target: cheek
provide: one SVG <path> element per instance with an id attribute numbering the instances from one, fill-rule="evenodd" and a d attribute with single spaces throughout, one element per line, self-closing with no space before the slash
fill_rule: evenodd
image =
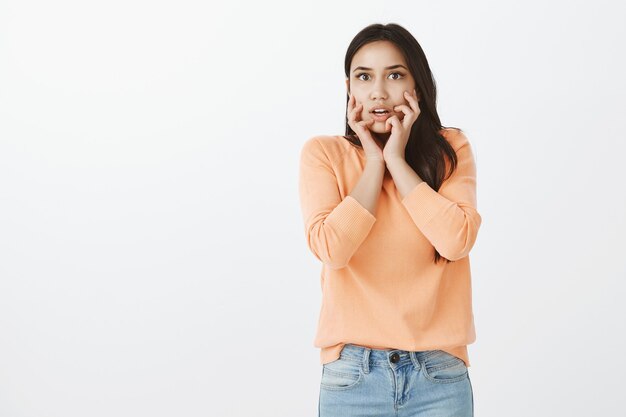
<path id="1" fill-rule="evenodd" d="M 363 103 L 366 99 L 366 96 L 358 91 L 353 91 L 352 93 L 354 96 L 357 102 Z"/>

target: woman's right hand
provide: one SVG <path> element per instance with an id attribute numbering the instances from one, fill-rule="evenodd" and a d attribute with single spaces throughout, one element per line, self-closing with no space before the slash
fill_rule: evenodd
<path id="1" fill-rule="evenodd" d="M 348 110 L 348 123 L 350 127 L 357 135 L 363 147 L 367 160 L 378 161 L 384 162 L 383 151 L 371 135 L 370 127 L 374 122 L 374 120 L 362 121 L 361 116 L 363 108 L 362 104 L 355 105 L 356 100 L 353 95 L 349 93 Z"/>

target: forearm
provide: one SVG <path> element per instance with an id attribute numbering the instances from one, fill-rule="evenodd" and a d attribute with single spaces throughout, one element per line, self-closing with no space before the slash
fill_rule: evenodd
<path id="1" fill-rule="evenodd" d="M 385 171 L 385 162 L 381 160 L 381 161 L 368 160 L 359 180 L 355 186 L 351 191 L 349 195 L 355 199 L 373 215 L 375 216 L 377 204 L 380 194 Z"/>
<path id="2" fill-rule="evenodd" d="M 475 170 L 469 167 L 471 159 L 467 155 L 467 150 L 463 150 L 456 172 L 447 183 L 447 189 L 443 184 L 437 192 L 419 177 L 406 161 L 399 159 L 387 162 L 387 166 L 391 173 L 401 198 L 402 203 L 420 231 L 431 243 L 442 256 L 452 261 L 458 260 L 467 255 L 473 246 L 481 223 L 481 218 L 476 209 L 475 196 Z"/>
<path id="3" fill-rule="evenodd" d="M 407 162 L 404 158 L 399 157 L 387 161 L 386 165 L 393 177 L 394 183 L 402 198 L 403 198 L 412 190 L 423 181 Z"/>

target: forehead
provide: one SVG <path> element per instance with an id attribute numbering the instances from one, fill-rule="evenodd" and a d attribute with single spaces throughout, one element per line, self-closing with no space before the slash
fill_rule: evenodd
<path id="1" fill-rule="evenodd" d="M 351 70 L 358 66 L 361 66 L 371 68 L 375 70 L 382 70 L 386 67 L 391 65 L 398 64 L 407 65 L 405 60 L 399 48 L 391 42 L 387 41 L 374 41 L 363 46 L 354 54 L 351 64 Z"/>

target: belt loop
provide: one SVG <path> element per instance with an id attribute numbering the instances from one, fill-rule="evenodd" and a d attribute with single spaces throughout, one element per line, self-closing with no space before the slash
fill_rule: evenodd
<path id="1" fill-rule="evenodd" d="M 410 354 L 411 360 L 416 370 L 421 368 L 421 364 L 418 357 L 418 353 L 415 351 L 411 351 Z"/>
<path id="2" fill-rule="evenodd" d="M 362 364 L 363 372 L 366 374 L 370 373 L 369 372 L 369 360 L 371 349 L 372 348 L 365 347 L 363 353 Z"/>

